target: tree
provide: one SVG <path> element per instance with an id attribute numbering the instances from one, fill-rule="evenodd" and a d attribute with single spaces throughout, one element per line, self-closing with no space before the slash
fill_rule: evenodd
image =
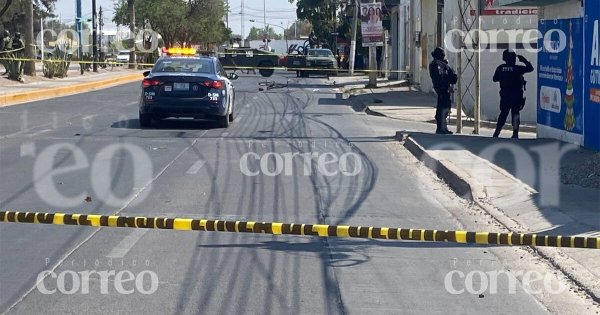
<path id="1" fill-rule="evenodd" d="M 262 40 L 266 38 L 268 38 L 274 40 L 280 40 L 282 39 L 282 35 L 276 33 L 273 27 L 267 26 L 265 31 L 265 28 L 258 28 L 253 26 L 251 28 L 247 38 L 249 40 Z"/>
<path id="2" fill-rule="evenodd" d="M 335 11 L 336 7 L 334 5 L 333 0 L 288 0 L 292 3 L 296 2 L 297 8 L 296 12 L 298 20 L 305 20 L 311 23 L 313 30 L 320 41 L 324 40 L 329 42 L 330 38 L 330 33 L 334 31 L 337 24 Z"/>
<path id="3" fill-rule="evenodd" d="M 25 17 L 26 8 L 29 0 L 0 0 L 0 28 L 8 30 L 12 33 L 18 31 L 24 33 L 26 20 Z M 54 16 L 52 13 L 56 0 L 33 0 L 33 4 L 34 20 L 44 17 L 44 18 Z"/>
<path id="4" fill-rule="evenodd" d="M 24 71 L 25 74 L 31 76 L 35 76 L 36 72 L 35 65 L 35 58 L 36 60 L 33 34 L 34 16 L 34 11 L 33 0 L 26 0 L 25 13 L 26 18 L 25 29 L 25 58 L 28 59 L 25 64 Z"/>
<path id="5" fill-rule="evenodd" d="M 130 33 L 132 37 L 134 45 L 135 43 L 135 0 L 127 0 L 127 5 L 129 17 L 129 23 Z M 131 69 L 135 68 L 135 44 L 133 49 L 130 50 L 129 59 L 129 68 Z"/>
<path id="6" fill-rule="evenodd" d="M 305 20 L 297 20 L 285 30 L 285 36 L 289 39 L 299 39 L 302 37 L 307 37 L 310 33 L 312 31 L 312 27 L 311 23 Z"/>
<path id="7" fill-rule="evenodd" d="M 232 32 L 226 27 L 222 20 L 226 13 L 224 0 L 163 0 L 159 1 L 149 0 L 136 0 L 135 14 L 139 18 L 136 22 L 136 27 L 143 27 L 146 21 L 150 23 L 153 30 L 159 33 L 168 47 L 178 44 L 189 46 L 195 44 L 221 43 L 227 40 Z M 122 21 L 129 20 L 129 13 L 126 6 L 126 0 L 119 0 L 115 6 L 115 13 L 113 20 L 116 24 L 120 25 Z"/>
<path id="8" fill-rule="evenodd" d="M 350 21 L 347 16 L 352 15 L 353 7 L 344 2 L 337 0 L 289 0 L 290 3 L 296 3 L 297 8 L 296 12 L 298 20 L 304 20 L 310 23 L 315 34 L 321 42 L 323 41 L 328 42 L 333 47 L 335 44 L 335 38 L 331 34 L 332 32 L 339 33 L 338 37 L 349 39 L 351 38 L 350 29 L 351 31 Z M 360 42 L 360 35 L 357 40 Z"/>

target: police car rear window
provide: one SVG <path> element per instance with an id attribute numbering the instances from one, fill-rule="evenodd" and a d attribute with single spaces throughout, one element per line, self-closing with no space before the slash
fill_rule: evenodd
<path id="1" fill-rule="evenodd" d="M 183 59 L 179 59 L 159 60 L 155 66 L 152 72 L 168 72 L 191 73 L 214 73 L 214 69 L 212 61 L 208 60 L 198 59 Z"/>

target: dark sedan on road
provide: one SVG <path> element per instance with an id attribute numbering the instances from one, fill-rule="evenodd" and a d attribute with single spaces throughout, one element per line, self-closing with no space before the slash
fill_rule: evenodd
<path id="1" fill-rule="evenodd" d="M 228 75 L 217 58 L 212 57 L 182 56 L 164 56 L 159 59 L 151 70 L 144 73 L 145 77 L 142 82 L 139 105 L 139 120 L 141 128 L 150 127 L 154 121 L 166 118 L 176 118 L 185 117 L 199 119 L 215 119 L 224 129 L 234 120 L 235 110 L 235 91 L 231 80 L 237 79 L 237 75 L 233 74 Z"/>

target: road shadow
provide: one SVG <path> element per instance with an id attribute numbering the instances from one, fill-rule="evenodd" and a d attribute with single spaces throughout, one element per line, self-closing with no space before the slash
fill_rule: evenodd
<path id="1" fill-rule="evenodd" d="M 336 105 L 349 106 L 353 104 L 347 99 L 344 99 L 342 93 L 335 93 L 335 98 L 327 97 L 323 97 L 319 98 L 317 104 L 320 105 Z"/>
<path id="2" fill-rule="evenodd" d="M 143 130 L 147 129 L 164 130 L 204 130 L 217 129 L 221 128 L 217 122 L 209 120 L 202 120 L 180 119 L 170 119 L 155 121 L 151 127 L 147 128 L 141 128 L 139 121 L 139 119 L 126 119 L 112 123 L 110 128 Z"/>
<path id="3" fill-rule="evenodd" d="M 312 237 L 306 242 L 278 240 L 276 241 L 267 241 L 255 243 L 237 244 L 228 243 L 226 244 L 201 244 L 196 247 L 205 249 L 212 248 L 222 249 L 227 248 L 256 249 L 261 249 L 271 251 L 293 253 L 327 253 L 329 250 L 328 261 L 328 266 L 335 267 L 352 267 L 370 261 L 370 256 L 364 252 L 375 247 L 384 248 L 457 248 L 488 247 L 493 245 L 468 244 L 437 242 L 425 242 L 367 239 L 345 239 L 341 238 L 329 239 Z"/>
<path id="4" fill-rule="evenodd" d="M 439 152 L 456 151 L 466 151 L 487 161 L 505 171 L 523 183 L 536 190 L 535 194 L 528 199 L 501 202 L 506 205 L 509 216 L 519 216 L 520 212 L 515 206 L 522 205 L 522 211 L 531 211 L 532 205 L 544 219 L 537 219 L 541 224 L 544 220 L 551 224 L 553 228 L 543 231 L 548 234 L 576 234 L 600 231 L 600 190 L 593 187 L 598 183 L 591 183 L 589 187 L 580 186 L 586 184 L 584 177 L 600 176 L 580 165 L 588 165 L 598 153 L 578 146 L 551 139 L 513 139 L 463 135 L 437 135 L 413 132 L 409 136 L 426 150 Z M 446 158 L 460 168 L 470 167 L 452 159 L 450 154 Z M 492 174 L 481 173 L 482 180 L 490 181 L 484 176 L 497 176 Z M 486 191 L 493 191 L 496 187 L 485 185 Z M 515 187 L 520 185 L 515 181 Z M 531 203 L 527 209 L 528 201 Z"/>
<path id="5" fill-rule="evenodd" d="M 291 82 L 287 84 L 288 89 L 289 88 L 304 89 L 330 89 L 337 88 L 330 82 L 320 84 L 316 83 L 291 83 Z M 313 92 L 317 92 L 321 93 L 325 91 L 315 91 Z"/>

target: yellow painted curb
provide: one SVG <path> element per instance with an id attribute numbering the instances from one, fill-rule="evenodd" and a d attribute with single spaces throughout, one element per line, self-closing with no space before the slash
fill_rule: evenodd
<path id="1" fill-rule="evenodd" d="M 108 79 L 71 85 L 62 87 L 51 88 L 33 91 L 29 92 L 0 95 L 0 107 L 9 106 L 34 101 L 49 99 L 73 94 L 82 93 L 117 85 L 138 81 L 143 79 L 143 75 L 140 73 L 135 73 Z"/>

